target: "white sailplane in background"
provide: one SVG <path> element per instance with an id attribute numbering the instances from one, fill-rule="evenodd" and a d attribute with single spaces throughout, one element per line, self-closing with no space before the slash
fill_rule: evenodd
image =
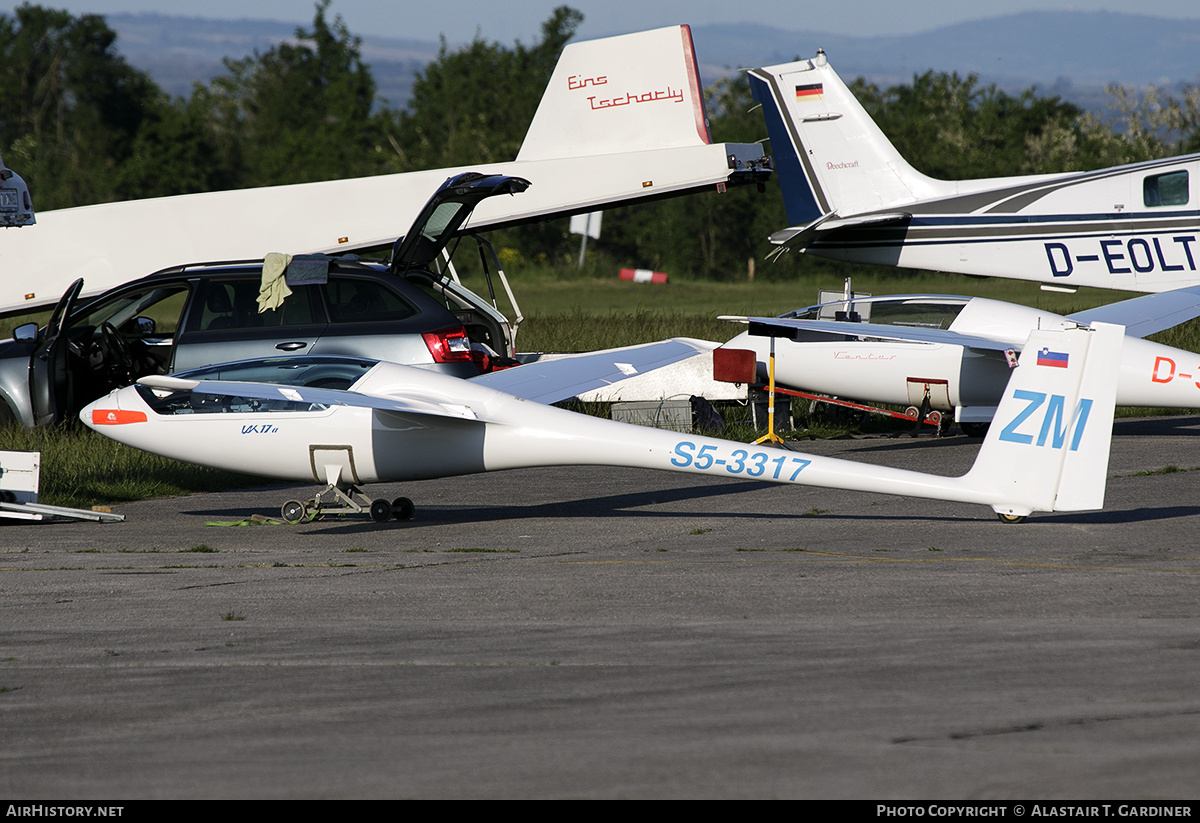
<path id="1" fill-rule="evenodd" d="M 724 191 L 726 186 L 765 180 L 771 163 L 759 145 L 711 142 L 689 27 L 674 27 L 572 44 L 565 47 L 515 161 L 345 180 L 148 199 L 41 212 L 35 227 L 0 234 L 0 314 L 52 306 L 76 278 L 84 279 L 83 299 L 166 267 L 190 262 L 259 259 L 272 252 L 334 254 L 391 244 L 403 228 L 411 224 L 430 195 L 445 179 L 469 170 L 520 177 L 534 183 L 530 193 L 519 199 L 500 198 L 479 208 L 467 229 L 477 231 L 702 190 Z M 497 89 L 495 105 L 503 106 L 505 89 Z"/>
<path id="2" fill-rule="evenodd" d="M 1147 295 L 1065 316 L 988 298 L 933 294 L 853 296 L 804 308 L 775 318 L 725 318 L 748 322 L 751 328 L 725 343 L 722 348 L 754 351 L 759 379 L 765 382 L 773 348 L 776 383 L 782 388 L 871 404 L 891 404 L 952 414 L 967 434 L 981 434 L 994 417 L 1017 354 L 1030 348 L 1033 332 L 1101 321 L 1127 328 L 1120 358 L 1113 363 L 1110 379 L 1115 383 L 1116 405 L 1157 408 L 1200 409 L 1200 354 L 1142 339 L 1200 315 L 1200 286 Z"/>

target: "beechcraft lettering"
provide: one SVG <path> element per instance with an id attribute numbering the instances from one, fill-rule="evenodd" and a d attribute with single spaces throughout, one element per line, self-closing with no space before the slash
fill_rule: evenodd
<path id="1" fill-rule="evenodd" d="M 967 180 L 939 180 L 920 173 L 903 158 L 819 52 L 813 59 L 748 71 L 754 99 L 761 103 L 790 226 L 770 236 L 781 252 L 794 251 L 843 261 L 1034 281 L 1060 289 L 1084 286 L 1157 293 L 1200 284 L 1199 191 L 1193 196 L 1191 184 L 1200 178 L 1200 155 L 1190 155 L 1090 171 Z"/>
<path id="2" fill-rule="evenodd" d="M 1017 389 L 1013 395 L 1015 399 L 1026 401 L 1027 405 L 1003 430 L 999 438 L 1004 441 L 1028 445 L 1034 444 L 1034 434 L 1017 431 L 1020 426 L 1045 404 L 1045 409 L 1036 442 L 1039 447 L 1047 445 L 1048 437 L 1052 448 L 1060 449 L 1064 446 L 1067 434 L 1073 432 L 1070 450 L 1077 451 L 1084 433 L 1093 402 L 1090 398 L 1080 398 L 1068 424 L 1063 426 L 1066 398 L 1061 395 L 1049 395 L 1048 403 L 1046 393 Z"/>
<path id="3" fill-rule="evenodd" d="M 1197 270 L 1192 244 L 1196 242 L 1196 235 L 1145 238 L 1135 237 L 1127 240 L 1109 239 L 1095 241 L 1099 253 L 1073 253 L 1067 244 L 1056 242 L 1044 244 L 1051 275 L 1055 277 L 1066 277 L 1073 274 L 1077 263 L 1102 263 L 1109 274 L 1124 274 L 1161 272 L 1165 273 Z"/>

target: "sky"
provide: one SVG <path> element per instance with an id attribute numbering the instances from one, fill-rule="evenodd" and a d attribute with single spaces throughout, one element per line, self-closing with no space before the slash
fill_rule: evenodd
<path id="1" fill-rule="evenodd" d="M 774 22 L 779 28 L 867 36 L 914 33 L 953 23 L 1030 10 L 1105 10 L 1170 18 L 1200 18 L 1200 4 L 1193 0 L 1140 0 L 1135 5 L 1126 0 L 1028 0 L 921 0 L 912 3 L 895 0 L 759 0 L 743 5 L 724 0 L 506 0 L 443 0 L 431 2 L 364 0 L 332 0 L 331 16 L 341 15 L 352 33 L 435 41 L 443 34 L 451 44 L 470 41 L 478 32 L 487 41 L 532 43 L 538 39 L 540 26 L 558 5 L 570 5 L 586 16 L 577 39 L 587 39 L 684 23 L 695 25 L 729 22 Z M 67 10 L 76 15 L 149 12 L 210 18 L 279 20 L 305 25 L 313 20 L 313 0 L 75 0 L 45 0 L 36 5 Z M 0 13 L 10 14 L 20 3 L 0 0 Z"/>

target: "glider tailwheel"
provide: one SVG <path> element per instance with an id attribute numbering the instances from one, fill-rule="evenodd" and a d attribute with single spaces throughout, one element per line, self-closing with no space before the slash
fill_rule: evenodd
<path id="1" fill-rule="evenodd" d="M 296 500 L 288 500 L 281 508 L 281 514 L 282 518 L 286 523 L 293 524 L 297 524 L 303 521 L 307 514 L 305 505 L 301 502 Z"/>
<path id="2" fill-rule="evenodd" d="M 393 511 L 392 505 L 384 499 L 375 499 L 370 506 L 370 515 L 373 521 L 380 523 L 388 521 L 392 517 Z"/>
<path id="3" fill-rule="evenodd" d="M 398 521 L 407 521 L 411 519 L 415 512 L 415 505 L 408 497 L 398 497 L 391 504 L 392 514 Z"/>
<path id="4" fill-rule="evenodd" d="M 1027 515 L 1021 515 L 1002 513 L 997 512 L 998 517 L 1001 522 L 1008 524 L 1012 524 L 1023 523 L 1027 519 Z"/>

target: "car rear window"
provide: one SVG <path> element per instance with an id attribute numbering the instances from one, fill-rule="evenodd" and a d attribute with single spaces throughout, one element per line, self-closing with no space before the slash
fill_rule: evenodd
<path id="1" fill-rule="evenodd" d="M 311 287 L 305 286 L 292 288 L 292 292 L 277 309 L 260 312 L 257 301 L 260 288 L 259 279 L 235 279 L 202 281 L 198 290 L 197 300 L 187 322 L 188 331 L 205 331 L 309 325 L 322 322 L 314 310 Z"/>
<path id="2" fill-rule="evenodd" d="M 409 318 L 418 313 L 418 309 L 406 300 L 380 283 L 366 279 L 331 276 L 323 287 L 331 324 L 395 322 Z"/>

